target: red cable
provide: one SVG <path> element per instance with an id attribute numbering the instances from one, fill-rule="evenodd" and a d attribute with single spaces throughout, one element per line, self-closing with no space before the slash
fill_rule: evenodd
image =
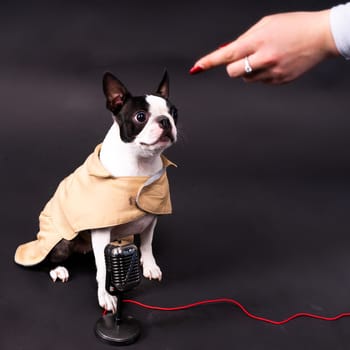
<path id="1" fill-rule="evenodd" d="M 181 306 L 171 307 L 164 307 L 148 305 L 134 300 L 128 299 L 124 299 L 123 302 L 133 304 L 141 307 L 146 309 L 162 311 L 176 311 L 189 309 L 195 307 L 202 305 L 216 303 L 228 303 L 233 304 L 237 306 L 242 310 L 244 314 L 253 319 L 275 325 L 282 325 L 287 323 L 296 318 L 301 317 L 307 317 L 327 321 L 335 321 L 341 318 L 346 317 L 350 317 L 350 313 L 342 313 L 337 315 L 333 317 L 326 317 L 313 314 L 309 313 L 297 313 L 281 321 L 276 321 L 268 319 L 263 317 L 257 316 L 251 313 L 241 304 L 237 301 L 233 299 L 227 298 L 220 298 L 216 299 L 212 299 L 200 301 L 193 303 Z"/>

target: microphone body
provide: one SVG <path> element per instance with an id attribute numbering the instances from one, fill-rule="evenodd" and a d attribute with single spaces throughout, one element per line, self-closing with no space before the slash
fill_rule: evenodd
<path id="1" fill-rule="evenodd" d="M 130 244 L 123 246 L 112 244 L 108 244 L 105 249 L 106 275 L 106 290 L 112 295 L 118 295 L 135 287 L 141 282 L 141 273 L 139 263 L 138 249 L 134 244 Z"/>
<path id="2" fill-rule="evenodd" d="M 123 245 L 117 242 L 108 244 L 105 248 L 106 278 L 106 289 L 109 294 L 117 296 L 117 310 L 115 314 L 108 314 L 102 317 L 96 322 L 95 329 L 96 336 L 105 342 L 114 345 L 123 345 L 130 344 L 136 341 L 140 333 L 140 326 L 138 321 L 131 317 L 122 318 L 122 297 L 123 293 L 133 288 L 139 284 L 141 280 L 141 271 L 139 261 L 138 248 L 133 244 Z"/>

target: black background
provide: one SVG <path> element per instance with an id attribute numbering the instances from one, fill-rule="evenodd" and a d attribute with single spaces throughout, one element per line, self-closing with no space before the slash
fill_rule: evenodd
<path id="1" fill-rule="evenodd" d="M 17 245 L 33 239 L 37 231 L 38 215 L 60 180 L 78 166 L 103 138 L 111 123 L 111 118 L 104 106 L 101 84 L 102 74 L 108 70 L 120 78 L 135 95 L 154 91 L 167 67 L 171 80 L 171 100 L 179 109 L 179 141 L 166 155 L 180 167 L 169 170 L 174 214 L 160 219 L 156 230 L 154 250 L 164 275 L 162 283 L 145 281 L 128 296 L 152 305 L 173 306 L 211 298 L 235 298 L 255 314 L 279 320 L 301 311 L 330 316 L 350 310 L 350 238 L 350 171 L 349 64 L 342 57 L 325 62 L 292 84 L 276 87 L 249 84 L 228 78 L 223 67 L 192 77 L 187 72 L 197 58 L 237 36 L 264 15 L 282 11 L 323 9 L 335 5 L 330 1 L 261 2 L 256 0 L 238 1 L 193 2 L 163 1 L 72 0 L 68 1 L 2 1 L 0 7 L 0 109 L 1 215 L 2 221 L 0 315 L 0 349 L 110 349 L 94 337 L 93 325 L 102 314 L 97 302 L 93 260 L 90 256 L 69 261 L 71 280 L 66 284 L 50 282 L 45 268 L 22 268 L 14 264 L 13 257 Z M 310 319 L 297 319 L 284 326 L 274 326 L 249 319 L 232 305 L 216 304 L 179 312 L 146 311 L 127 304 L 125 311 L 137 317 L 143 325 L 141 339 L 129 349 L 348 349 L 350 338 L 350 318 L 331 323 Z"/>

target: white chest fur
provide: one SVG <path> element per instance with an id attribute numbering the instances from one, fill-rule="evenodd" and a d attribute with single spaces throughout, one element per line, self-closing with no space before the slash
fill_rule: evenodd
<path id="1" fill-rule="evenodd" d="M 119 240 L 127 236 L 134 234 L 141 234 L 150 227 L 155 219 L 155 216 L 151 214 L 147 214 L 141 218 L 131 222 L 124 224 L 116 226 L 112 229 L 111 234 L 111 241 L 114 241 Z"/>

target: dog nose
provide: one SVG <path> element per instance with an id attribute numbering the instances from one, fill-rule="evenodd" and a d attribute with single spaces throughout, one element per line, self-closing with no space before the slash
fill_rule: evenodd
<path id="1" fill-rule="evenodd" d="M 158 122 L 159 122 L 159 124 L 162 129 L 167 130 L 171 128 L 171 124 L 168 118 L 166 117 L 161 117 Z"/>

